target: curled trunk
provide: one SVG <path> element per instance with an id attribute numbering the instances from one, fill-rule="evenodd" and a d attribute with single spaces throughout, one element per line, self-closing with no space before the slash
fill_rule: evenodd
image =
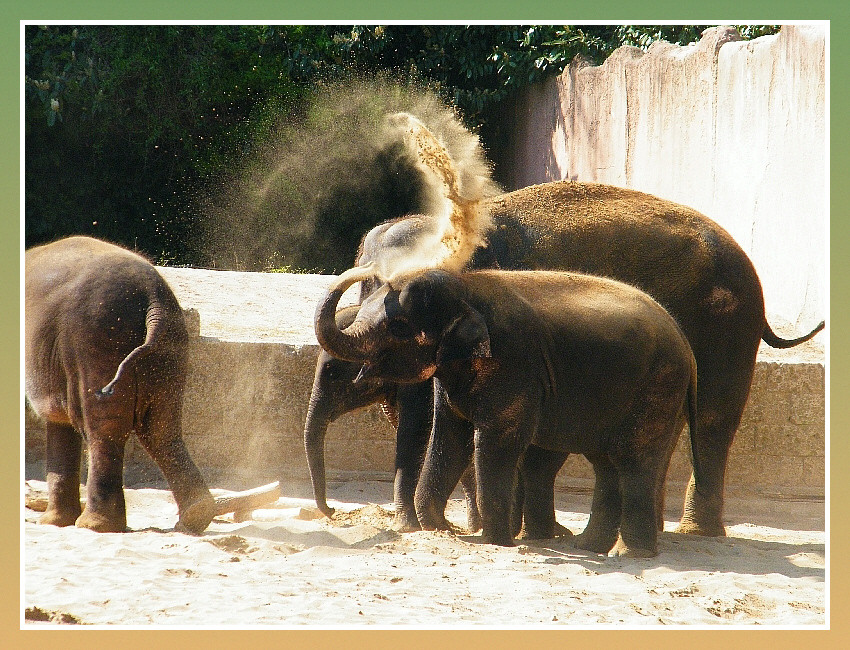
<path id="1" fill-rule="evenodd" d="M 368 355 L 369 332 L 365 323 L 357 321 L 343 331 L 339 328 L 336 321 L 336 309 L 340 299 L 347 289 L 355 283 L 370 278 L 375 274 L 371 263 L 362 267 L 355 267 L 343 273 L 329 289 L 325 297 L 317 307 L 314 320 L 316 337 L 321 347 L 334 357 L 349 361 L 364 361 Z"/>

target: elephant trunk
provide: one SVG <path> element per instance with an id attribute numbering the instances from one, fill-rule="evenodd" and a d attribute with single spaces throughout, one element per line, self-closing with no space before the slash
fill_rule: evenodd
<path id="1" fill-rule="evenodd" d="M 324 448 L 326 433 L 332 418 L 330 418 L 327 409 L 318 404 L 316 400 L 311 400 L 305 423 L 304 436 L 305 450 L 317 508 L 328 517 L 333 515 L 334 509 L 329 507 L 327 503 L 326 476 Z"/>
<path id="2" fill-rule="evenodd" d="M 340 299 L 347 289 L 355 283 L 374 276 L 373 263 L 361 267 L 355 267 L 343 273 L 329 289 L 325 297 L 317 307 L 314 320 L 316 337 L 323 349 L 336 358 L 349 361 L 363 361 L 368 357 L 369 342 L 371 338 L 368 324 L 357 321 L 343 331 L 336 323 L 336 309 Z"/>

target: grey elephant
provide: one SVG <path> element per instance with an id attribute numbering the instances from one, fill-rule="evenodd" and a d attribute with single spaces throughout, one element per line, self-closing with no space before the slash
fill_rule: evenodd
<path id="1" fill-rule="evenodd" d="M 614 280 L 573 273 L 502 271 L 481 271 L 455 274 L 440 270 L 426 271 L 383 286 L 364 300 L 353 323 L 343 330 L 336 325 L 335 310 L 342 292 L 372 271 L 367 267 L 350 269 L 335 282 L 316 311 L 315 330 L 322 347 L 339 358 L 363 363 L 360 380 L 373 376 L 401 383 L 419 383 L 434 377 L 445 395 L 445 408 L 474 427 L 474 467 L 485 542 L 512 546 L 512 503 L 518 463 L 530 446 L 557 454 L 582 453 L 592 462 L 596 477 L 592 513 L 585 531 L 575 539 L 577 547 L 631 558 L 657 555 L 657 490 L 684 419 L 688 416 L 693 441 L 696 436 L 696 363 L 684 333 L 665 309 L 643 292 Z M 465 443 L 453 437 L 438 411 L 420 481 L 426 497 L 441 490 L 428 488 L 429 484 L 455 484 L 468 463 L 462 452 L 445 453 Z M 539 492 L 535 472 L 522 472 L 526 497 Z M 695 465 L 694 490 L 701 491 L 701 475 L 698 461 Z M 526 516 L 545 511 L 536 507 L 526 509 Z"/>
<path id="2" fill-rule="evenodd" d="M 781 349 L 804 343 L 825 327 L 823 322 L 804 336 L 790 340 L 778 337 L 767 323 L 760 281 L 749 258 L 726 231 L 696 210 L 637 191 L 600 184 L 561 181 L 532 186 L 487 200 L 486 208 L 495 223 L 470 266 L 480 268 L 573 270 L 611 277 L 638 287 L 660 302 L 677 320 L 687 336 L 697 361 L 700 388 L 697 407 L 699 426 L 694 451 L 703 469 L 703 490 L 697 494 L 692 481 L 688 489 L 679 531 L 704 535 L 723 535 L 723 496 L 728 455 L 748 397 L 760 341 Z M 434 392 L 429 382 L 399 386 L 396 399 L 400 420 L 397 437 L 395 495 L 397 529 L 410 531 L 420 527 L 413 500 L 431 428 L 430 407 Z M 399 239 L 416 237 L 419 216 L 379 225 L 366 236 L 357 264 L 375 261 L 394 251 Z M 312 397 L 313 402 L 334 401 L 350 380 L 336 382 L 330 377 Z M 308 426 L 304 428 L 308 454 L 321 455 L 326 428 Z M 363 299 L 379 285 L 372 279 L 364 281 Z M 312 473 L 314 485 L 324 487 L 323 473 Z M 354 376 L 360 363 L 352 362 Z"/>
<path id="3" fill-rule="evenodd" d="M 215 502 L 182 440 L 181 418 L 187 363 L 187 333 L 183 312 L 171 290 L 150 262 L 140 256 L 113 244 L 87 237 L 72 237 L 25 251 L 25 380 L 27 400 L 46 427 L 46 476 L 48 487 L 48 507 L 38 522 L 62 526 L 75 525 L 101 532 L 120 532 L 126 530 L 126 510 L 123 489 L 123 461 L 125 444 L 132 431 L 161 469 L 173 493 L 179 512 L 178 528 L 197 534 L 205 530 L 214 516 Z M 84 439 L 88 450 L 88 474 L 85 511 L 81 509 L 79 487 L 82 446 Z"/>
<path id="4" fill-rule="evenodd" d="M 314 479 L 314 492 L 317 508 L 328 517 L 332 516 L 335 510 L 327 504 L 323 442 L 328 425 L 344 413 L 379 402 L 383 412 L 393 429 L 398 429 L 400 424 L 397 395 L 406 388 L 402 385 L 376 377 L 357 379 L 361 369 L 361 365 L 338 359 L 322 349 L 318 357 L 305 426 L 304 437 L 309 470 Z M 482 527 L 477 506 L 474 474 L 470 469 L 463 473 L 460 481 L 465 497 L 467 509 L 467 529 L 473 533 Z M 337 327 L 345 329 L 353 322 L 359 310 L 359 304 L 338 310 L 336 315 Z M 432 418 L 432 401 L 420 400 L 413 406 L 426 409 L 427 413 L 417 413 L 408 409 L 404 411 L 404 416 L 430 422 Z M 398 465 L 414 464 L 419 467 L 423 458 L 395 460 Z M 445 528 L 450 528 L 446 521 Z"/>

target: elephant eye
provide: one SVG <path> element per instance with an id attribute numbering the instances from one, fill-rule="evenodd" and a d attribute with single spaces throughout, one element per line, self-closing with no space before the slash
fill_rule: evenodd
<path id="1" fill-rule="evenodd" d="M 415 334 L 413 328 L 404 319 L 396 318 L 389 321 L 388 325 L 388 329 L 391 335 L 398 339 L 405 340 L 412 338 Z"/>

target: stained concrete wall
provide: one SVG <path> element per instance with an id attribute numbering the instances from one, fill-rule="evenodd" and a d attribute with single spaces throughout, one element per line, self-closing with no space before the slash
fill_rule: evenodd
<path id="1" fill-rule="evenodd" d="M 698 44 L 683 46 L 657 42 L 646 51 L 622 46 L 598 68 L 576 61 L 559 76 L 529 90 L 504 112 L 504 126 L 513 134 L 500 161 L 507 190 L 559 179 L 600 182 L 637 189 L 696 208 L 728 230 L 752 259 L 762 280 L 767 311 L 772 320 L 808 330 L 825 317 L 828 286 L 826 266 L 828 211 L 826 200 L 828 184 L 826 125 L 826 23 L 784 26 L 779 34 L 742 42 L 735 29 L 720 27 L 707 30 Z"/>

